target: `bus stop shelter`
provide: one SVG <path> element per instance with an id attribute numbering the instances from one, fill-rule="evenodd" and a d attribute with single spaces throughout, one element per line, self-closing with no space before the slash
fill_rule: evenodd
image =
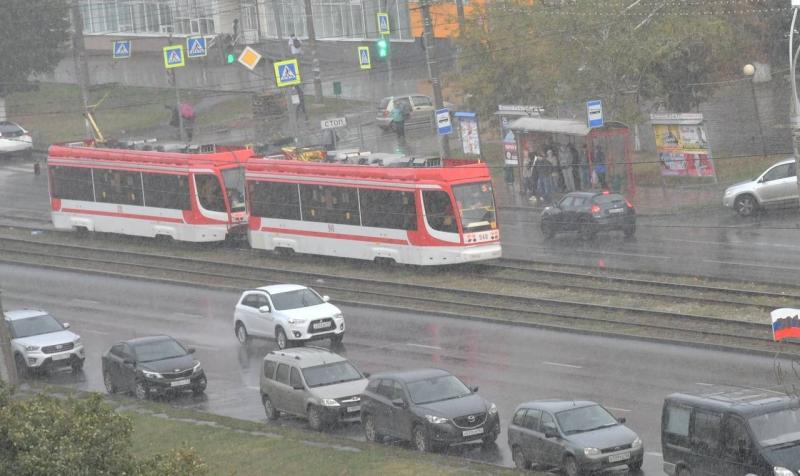
<path id="1" fill-rule="evenodd" d="M 632 147 L 629 127 L 619 122 L 606 122 L 603 127 L 590 128 L 583 122 L 575 120 L 529 117 L 523 117 L 513 121 L 508 127 L 516 136 L 518 154 L 520 158 L 517 165 L 518 177 L 524 177 L 523 172 L 534 152 L 545 153 L 548 148 L 552 148 L 558 155 L 569 147 L 574 147 L 578 152 L 577 164 L 572 163 L 571 157 L 559 157 L 558 163 L 562 170 L 578 167 L 581 178 L 579 189 L 584 190 L 605 188 L 625 194 L 629 198 L 634 198 L 636 189 L 632 165 Z M 525 187 L 520 187 L 520 191 L 524 193 Z"/>

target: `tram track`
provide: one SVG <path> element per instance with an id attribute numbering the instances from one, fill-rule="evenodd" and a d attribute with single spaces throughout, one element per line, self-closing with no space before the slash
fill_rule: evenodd
<path id="1" fill-rule="evenodd" d="M 302 282 L 335 295 L 337 302 L 377 306 L 386 309 L 435 313 L 470 319 L 478 319 L 583 332 L 614 334 L 765 352 L 771 349 L 771 331 L 769 325 L 725 319 L 718 317 L 592 303 L 557 300 L 520 295 L 502 294 L 466 289 L 455 289 L 393 281 L 383 281 L 316 272 L 290 270 L 280 267 L 233 264 L 220 261 L 65 244 L 35 242 L 23 239 L 0 238 L 0 248 L 4 262 L 43 265 L 57 268 L 111 274 L 238 289 L 280 282 Z"/>

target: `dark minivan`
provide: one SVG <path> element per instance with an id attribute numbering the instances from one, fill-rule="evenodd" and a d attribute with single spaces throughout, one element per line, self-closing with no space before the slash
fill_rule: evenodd
<path id="1" fill-rule="evenodd" d="M 663 409 L 661 438 L 665 472 L 670 475 L 685 476 L 716 475 L 721 476 L 797 476 L 800 472 L 800 400 L 783 393 L 760 389 L 722 389 L 701 394 L 673 394 L 666 398 Z"/>

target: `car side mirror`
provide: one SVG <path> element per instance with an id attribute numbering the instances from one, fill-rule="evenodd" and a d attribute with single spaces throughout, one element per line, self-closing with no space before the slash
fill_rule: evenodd
<path id="1" fill-rule="evenodd" d="M 324 302 L 329 302 L 330 298 L 329 296 L 325 295 L 321 297 Z"/>
<path id="2" fill-rule="evenodd" d="M 617 419 L 618 423 L 622 424 L 626 423 L 626 418 L 624 417 L 622 417 Z"/>
<path id="3" fill-rule="evenodd" d="M 559 436 L 558 432 L 553 429 L 546 429 L 544 433 L 546 439 L 547 438 L 558 438 Z"/>
<path id="4" fill-rule="evenodd" d="M 361 374 L 365 377 L 363 378 L 369 378 L 371 375 L 371 373 L 367 372 L 363 372 L 363 374 Z"/>
<path id="5" fill-rule="evenodd" d="M 393 406 L 401 408 L 406 408 L 406 403 L 403 399 L 399 398 L 395 399 L 393 399 L 392 402 Z"/>
<path id="6" fill-rule="evenodd" d="M 124 364 L 129 365 L 135 365 L 135 361 L 132 359 L 124 359 L 123 362 Z"/>
<path id="7" fill-rule="evenodd" d="M 71 323 L 66 322 L 62 324 L 64 329 L 69 329 L 71 327 L 70 324 Z"/>
<path id="8" fill-rule="evenodd" d="M 295 390 L 303 390 L 304 388 L 303 384 L 301 383 L 296 383 L 292 385 L 292 388 Z"/>
<path id="9" fill-rule="evenodd" d="M 469 387 L 472 393 L 477 393 L 479 389 L 480 388 L 476 385 Z"/>
<path id="10" fill-rule="evenodd" d="M 267 305 L 263 305 L 265 306 L 262 306 L 258 309 L 260 313 L 269 313 L 270 311 L 270 307 Z"/>
<path id="11" fill-rule="evenodd" d="M 194 354 L 196 350 L 194 347 L 188 347 L 187 349 L 187 353 L 190 354 Z"/>

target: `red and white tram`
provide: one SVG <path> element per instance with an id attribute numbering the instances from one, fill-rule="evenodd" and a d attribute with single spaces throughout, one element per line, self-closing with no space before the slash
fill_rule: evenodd
<path id="1" fill-rule="evenodd" d="M 173 152 L 104 148 L 82 143 L 50 146 L 48 162 L 52 220 L 56 229 L 80 229 L 148 237 L 166 236 L 180 241 L 207 242 L 224 240 L 233 229 L 247 226 L 244 181 L 244 162 L 254 154 L 247 148 L 212 146 L 207 150 L 196 149 L 199 153 Z"/>
<path id="2" fill-rule="evenodd" d="M 395 167 L 372 165 L 352 165 L 255 158 L 247 162 L 246 171 L 249 211 L 248 236 L 251 247 L 256 249 L 281 250 L 368 260 L 386 260 L 413 265 L 436 265 L 462 263 L 501 257 L 500 239 L 490 173 L 486 164 L 477 162 L 447 161 L 441 167 Z"/>

